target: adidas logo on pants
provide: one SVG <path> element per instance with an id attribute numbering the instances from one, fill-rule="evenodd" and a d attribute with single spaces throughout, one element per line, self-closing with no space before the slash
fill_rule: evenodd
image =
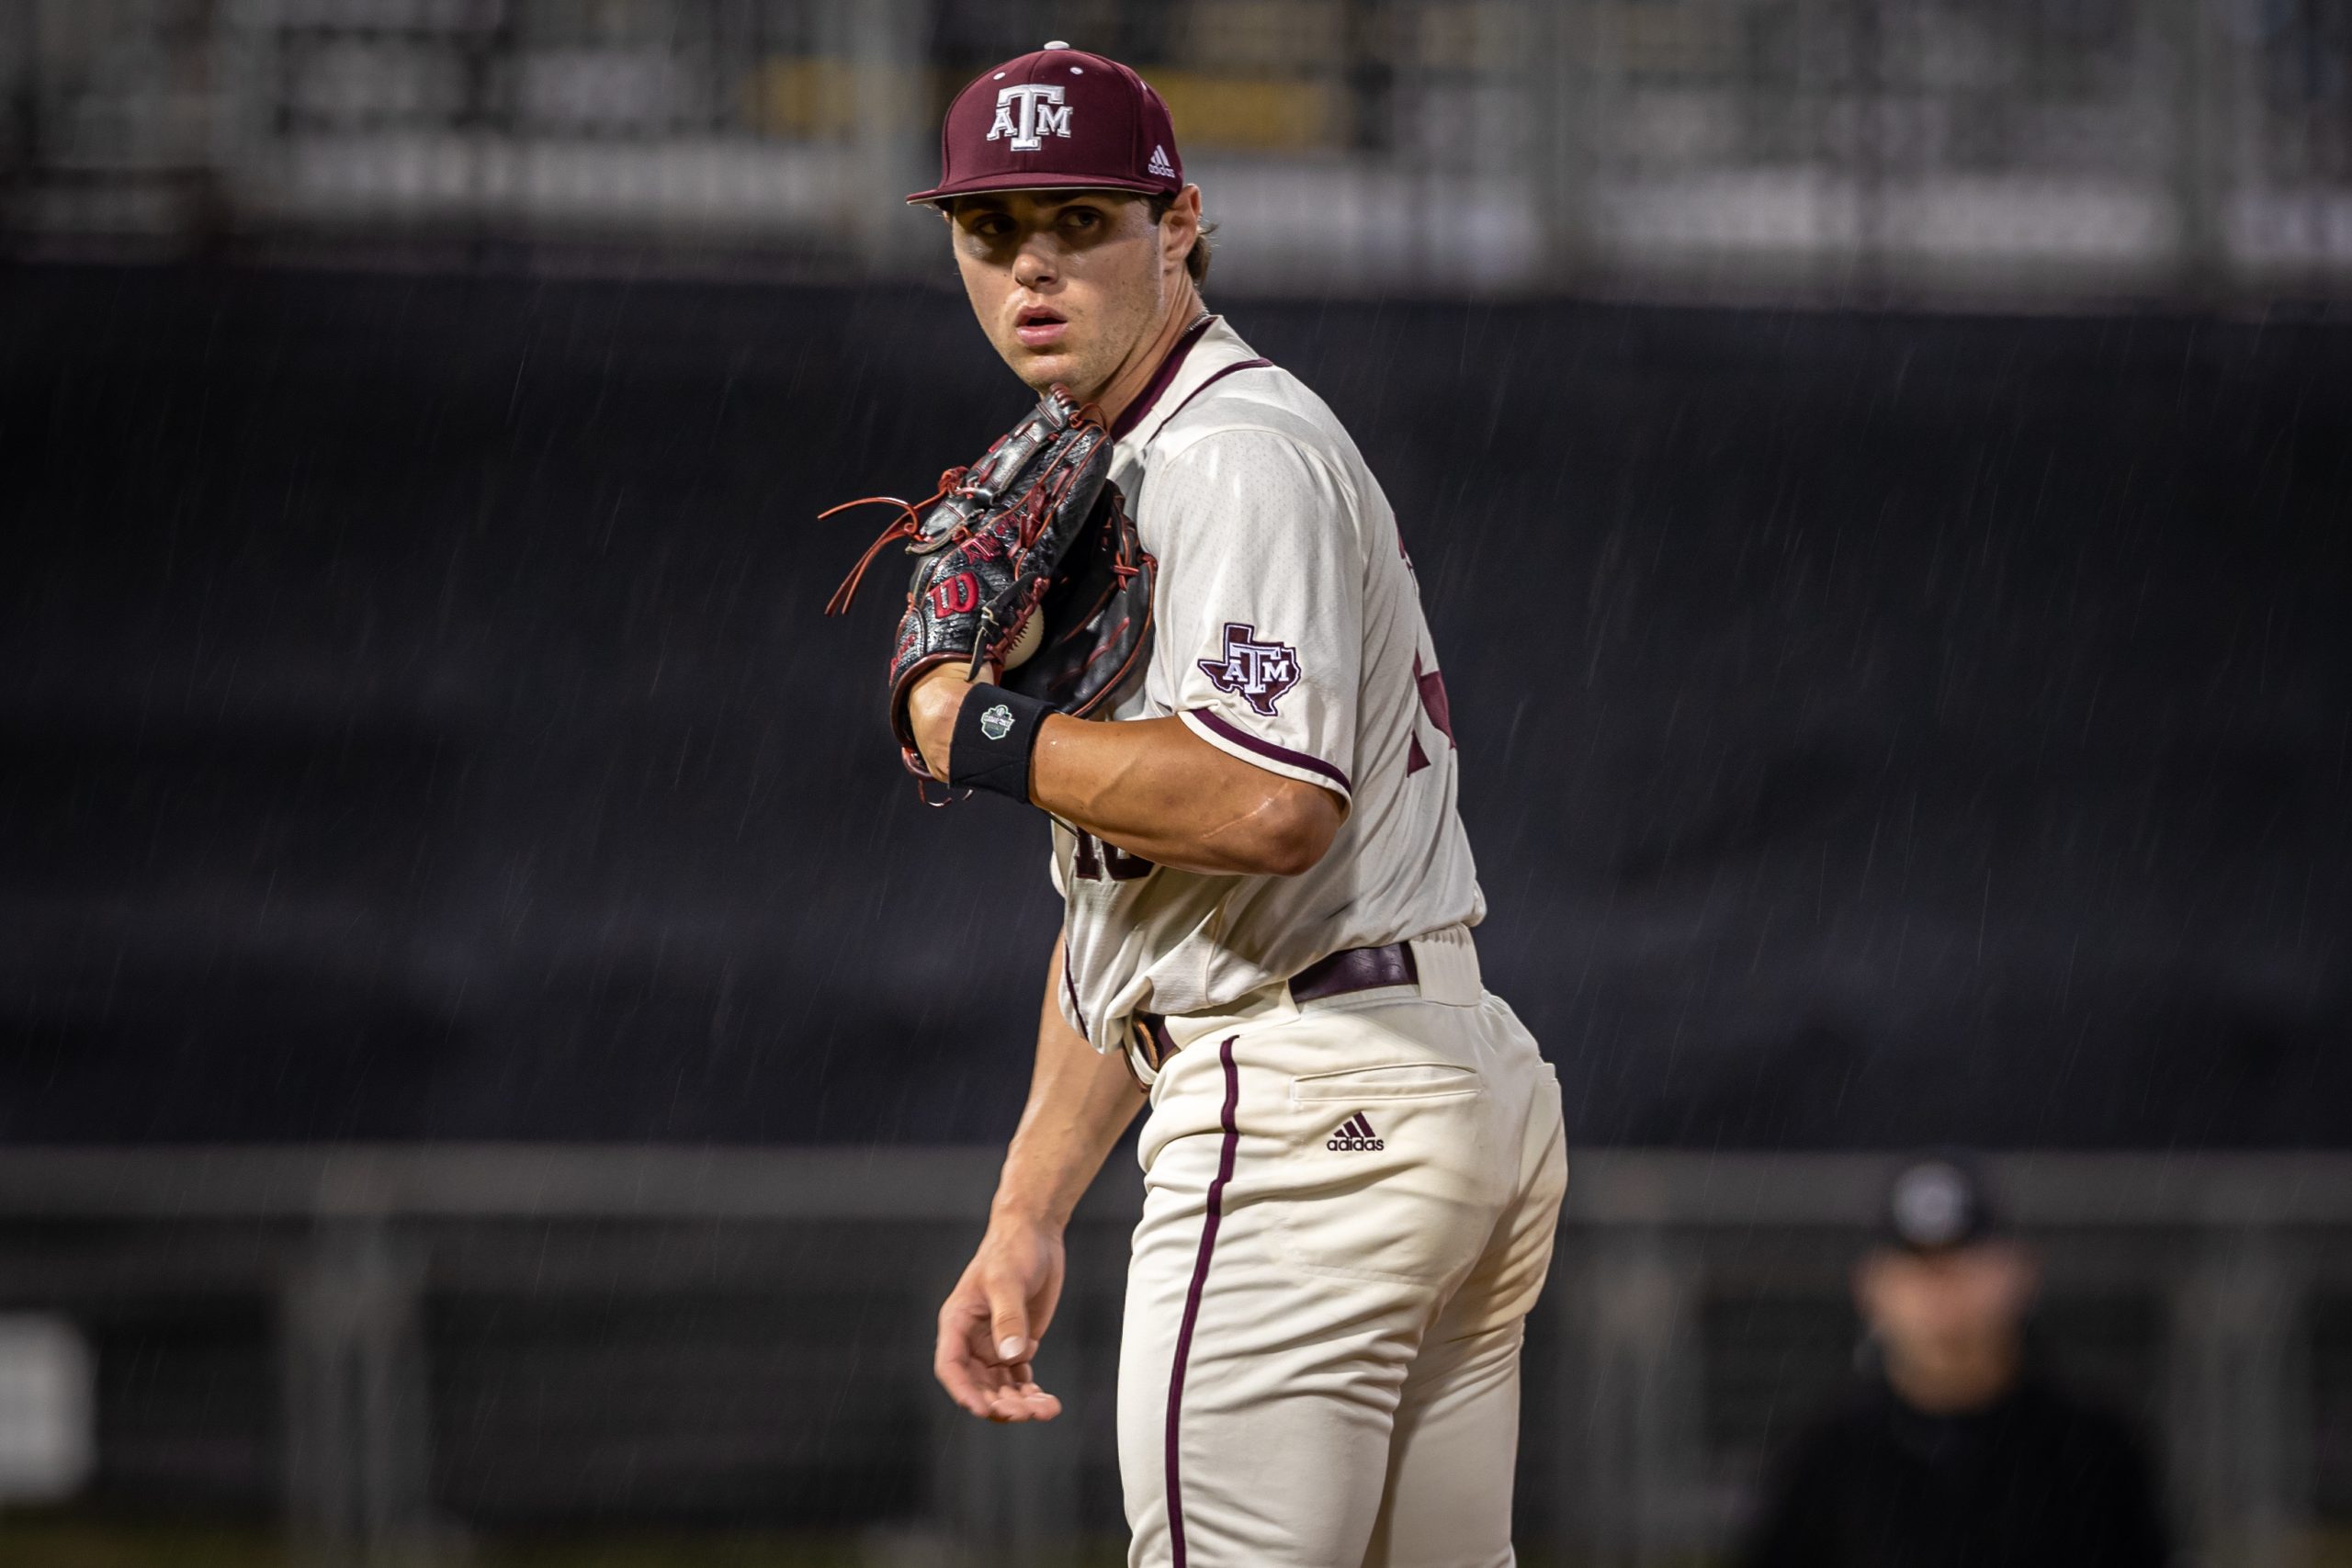
<path id="1" fill-rule="evenodd" d="M 1385 1149 L 1385 1141 L 1376 1136 L 1365 1115 L 1359 1111 L 1340 1126 L 1326 1144 L 1327 1149 L 1341 1152 L 1377 1152 Z"/>

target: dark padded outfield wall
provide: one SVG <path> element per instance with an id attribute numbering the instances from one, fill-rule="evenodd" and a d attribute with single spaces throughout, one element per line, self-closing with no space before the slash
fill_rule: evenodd
<path id="1" fill-rule="evenodd" d="M 1016 417 L 1024 400 L 948 295 L 226 272 L 16 269 L 0 290 L 0 1137 L 11 1141 L 491 1136 L 750 1140 L 995 1139 L 1011 1127 L 1055 913 L 1041 821 L 1001 801 L 923 810 L 877 715 L 888 594 L 830 624 L 817 611 L 879 517 L 812 518 L 823 504 L 877 491 L 918 493 Z M 1335 404 L 1396 502 L 1445 659 L 1471 827 L 1490 898 L 1487 973 L 1560 1061 L 1577 1141 L 1792 1147 L 1914 1142 L 2182 1145 L 2346 1143 L 2352 931 L 2352 330 L 2260 322 L 1972 321 L 1530 306 L 1400 306 L 1239 304 L 1241 331 Z"/>

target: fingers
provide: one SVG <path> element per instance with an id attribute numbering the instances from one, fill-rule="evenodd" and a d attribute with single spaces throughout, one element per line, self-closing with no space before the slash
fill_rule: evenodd
<path id="1" fill-rule="evenodd" d="M 1061 1411 L 1061 1401 L 1037 1385 L 1025 1354 L 1006 1358 L 1001 1341 L 1024 1336 L 994 1334 L 996 1323 L 984 1303 L 953 1298 L 942 1307 L 933 1363 L 934 1376 L 956 1405 L 977 1417 L 1007 1424 L 1054 1419 Z"/>
<path id="2" fill-rule="evenodd" d="M 962 1354 L 959 1346 L 951 1344 L 944 1335 L 934 1355 L 934 1376 L 953 1401 L 972 1416 L 985 1417 L 990 1413 L 989 1390 L 982 1385 L 981 1375 L 987 1370 L 968 1361 Z"/>
<path id="3" fill-rule="evenodd" d="M 933 1371 L 950 1398 L 974 1416 L 1007 1423 L 1053 1419 L 1060 1414 L 1061 1401 L 1036 1385 L 1031 1363 L 1053 1314 L 1060 1282 L 1059 1239 L 1011 1231 L 1001 1236 L 994 1229 L 940 1310 Z"/>
<path id="4" fill-rule="evenodd" d="M 1017 1379 L 993 1393 L 989 1401 L 989 1418 L 1001 1424 L 1016 1424 L 1054 1419 L 1062 1411 L 1059 1400 L 1037 1385 L 1031 1377 L 1029 1368 L 1024 1364 L 1013 1370 Z"/>
<path id="5" fill-rule="evenodd" d="M 963 1297 L 960 1292 L 943 1305 L 940 1313 L 933 1367 L 934 1374 L 954 1402 L 972 1415 L 985 1418 L 990 1415 L 990 1394 L 1003 1382 L 1001 1371 L 978 1345 L 986 1334 L 987 1312 L 986 1303 Z"/>
<path id="6" fill-rule="evenodd" d="M 1002 1425 L 1052 1419 L 1061 1412 L 1060 1401 L 1035 1383 L 1033 1369 L 1025 1360 L 1001 1367 L 986 1368 L 982 1381 L 986 1395 L 986 1418 Z"/>
<path id="7" fill-rule="evenodd" d="M 1001 1423 L 1049 1420 L 1060 1414 L 1061 1401 L 1038 1386 L 1025 1355 L 1007 1360 L 1001 1353 L 1001 1342 L 990 1344 L 993 1324 L 984 1303 L 951 1299 L 942 1309 L 933 1362 L 934 1375 L 955 1404 L 975 1416 Z"/>
<path id="8" fill-rule="evenodd" d="M 935 1362 L 934 1372 L 957 1406 L 977 1417 L 1005 1424 L 1054 1419 L 1062 1409 L 1059 1399 L 1041 1388 L 1034 1380 L 1032 1370 L 1025 1362 L 1008 1368 L 981 1365 L 944 1352 Z"/>
<path id="9" fill-rule="evenodd" d="M 996 1362 L 1004 1365 L 1026 1361 L 1036 1348 L 1030 1337 L 1026 1303 L 1018 1293 L 999 1281 L 989 1281 L 991 1343 Z"/>

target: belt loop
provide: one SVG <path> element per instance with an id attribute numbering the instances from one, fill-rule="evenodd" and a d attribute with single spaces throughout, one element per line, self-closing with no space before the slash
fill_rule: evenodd
<path id="1" fill-rule="evenodd" d="M 1445 1005 L 1476 1007 L 1484 998 L 1482 976 L 1474 941 L 1468 927 L 1457 924 L 1410 940 L 1423 999 Z"/>

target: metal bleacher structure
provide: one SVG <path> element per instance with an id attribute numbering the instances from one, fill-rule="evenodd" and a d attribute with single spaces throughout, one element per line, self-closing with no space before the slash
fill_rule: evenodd
<path id="1" fill-rule="evenodd" d="M 2152 300 L 2224 309 L 2340 298 L 2352 284 L 2352 15 L 2305 0 L 23 0 L 0 21 L 0 73 L 15 101 L 0 137 L 6 236 L 21 253 L 80 254 L 212 248 L 373 265 L 624 266 L 634 276 L 720 268 L 830 278 L 937 277 L 931 231 L 893 199 L 931 178 L 937 112 L 955 85 L 991 61 L 1055 35 L 1138 62 L 1170 102 L 1190 164 L 1228 239 L 1219 286 L 1267 292 L 1582 293 L 1634 298 L 2064 307 Z"/>
<path id="2" fill-rule="evenodd" d="M 997 1156 L 985 1149 L 716 1150 L 447 1145 L 319 1148 L 0 1150 L 0 1314 L 69 1323 L 92 1349 L 99 1496 L 114 1506 L 209 1506 L 277 1514 L 309 1562 L 463 1562 L 468 1538 L 552 1525 L 621 1534 L 650 1525 L 847 1534 L 865 1562 L 1001 1564 L 1113 1560 L 1120 1529 L 1110 1403 L 1125 1235 L 1140 1200 L 1132 1169 L 1114 1168 L 1080 1211 L 1048 1370 L 1071 1415 L 1047 1427 L 992 1428 L 955 1413 L 929 1381 L 931 1315 L 978 1233 Z M 1577 1155 L 1554 1281 L 1531 1327 L 1521 1477 L 1522 1560 L 1536 1564 L 1668 1564 L 1713 1561 L 1746 1517 L 1763 1453 L 1841 1385 L 1854 1333 L 1843 1290 L 1889 1167 L 1879 1156 Z M 2015 1155 L 1991 1167 L 2018 1226 L 2046 1258 L 2040 1333 L 2072 1380 L 2139 1421 L 2168 1479 L 2187 1563 L 2266 1568 L 2334 1561 L 2352 1516 L 2352 1161 L 2341 1156 Z"/>

